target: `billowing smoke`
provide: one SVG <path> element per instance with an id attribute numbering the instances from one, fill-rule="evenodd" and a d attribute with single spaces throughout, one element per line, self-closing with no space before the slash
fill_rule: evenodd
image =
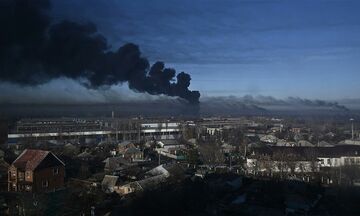
<path id="1" fill-rule="evenodd" d="M 25 85 L 38 85 L 60 77 L 65 77 L 81 81 L 83 85 L 89 88 L 97 88 L 127 82 L 132 90 L 156 95 L 161 94 L 180 97 L 194 104 L 199 104 L 200 92 L 188 90 L 191 78 L 189 74 L 182 72 L 176 75 L 176 70 L 165 67 L 164 63 L 158 61 L 150 67 L 148 60 L 142 56 L 138 46 L 130 43 L 126 44 L 115 51 L 111 51 L 106 39 L 98 32 L 96 26 L 91 23 L 81 24 L 69 21 L 63 21 L 52 25 L 49 14 L 50 4 L 48 0 L 0 0 L 0 24 L 1 28 L 0 41 L 0 80 Z"/>

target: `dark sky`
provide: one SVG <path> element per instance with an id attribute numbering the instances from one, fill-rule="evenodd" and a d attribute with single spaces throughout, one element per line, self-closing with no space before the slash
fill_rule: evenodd
<path id="1" fill-rule="evenodd" d="M 337 1 L 305 0 L 253 0 L 249 1 L 235 0 L 102 0 L 52 0 L 52 15 L 55 21 L 69 19 L 81 22 L 90 21 L 94 22 L 102 34 L 107 37 L 112 47 L 116 48 L 127 42 L 137 43 L 144 54 L 152 63 L 158 60 L 164 61 L 166 65 L 188 73 L 192 75 L 191 89 L 201 90 L 202 96 L 226 96 L 231 95 L 240 96 L 248 94 L 257 95 L 269 95 L 280 98 L 291 96 L 313 99 L 317 98 L 333 100 L 345 98 L 357 98 L 360 87 L 358 83 L 360 76 L 359 70 L 360 66 L 360 1 L 342 0 Z M 61 89 L 70 96 L 76 90 L 89 97 L 111 94 L 120 91 L 120 97 L 148 97 L 130 92 L 126 86 L 113 87 L 110 93 L 88 90 L 69 79 L 60 79 L 40 87 L 25 90 L 27 94 L 35 94 L 47 88 L 50 92 Z M 4 91 L 12 86 L 2 84 L 0 90 Z M 24 94 L 23 89 L 17 89 L 17 94 Z"/>

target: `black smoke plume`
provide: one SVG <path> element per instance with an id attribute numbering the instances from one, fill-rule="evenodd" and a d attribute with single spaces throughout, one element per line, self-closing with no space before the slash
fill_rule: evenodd
<path id="1" fill-rule="evenodd" d="M 176 75 L 176 70 L 165 67 L 164 63 L 158 62 L 151 66 L 146 58 L 142 57 L 141 53 L 137 45 L 129 43 L 121 47 L 116 51 L 112 51 L 103 35 L 99 34 L 95 25 L 91 23 L 81 24 L 69 21 L 63 21 L 52 25 L 49 14 L 50 4 L 48 0 L 0 0 L 0 80 L 25 85 L 37 85 L 59 77 L 66 77 L 79 80 L 87 80 L 81 83 L 89 88 L 98 88 L 104 86 L 108 86 L 124 82 L 128 82 L 130 88 L 139 92 L 146 92 L 153 95 L 162 94 L 170 96 L 177 96 L 195 104 L 199 103 L 200 92 L 188 90 L 191 78 L 189 74 L 182 72 Z"/>
<path id="2" fill-rule="evenodd" d="M 348 112 L 349 110 L 346 106 L 342 105 L 337 102 L 326 101 L 320 100 L 314 100 L 304 99 L 297 97 L 288 97 L 284 99 L 279 99 L 269 96 L 257 95 L 259 96 L 244 95 L 246 96 L 240 97 L 231 96 L 225 97 L 221 97 L 203 98 L 202 102 L 202 106 L 206 106 L 203 104 L 211 104 L 218 103 L 214 105 L 220 108 L 220 104 L 228 105 L 232 104 L 236 104 L 246 106 L 253 106 L 268 109 L 295 109 L 303 110 L 306 109 L 315 109 L 322 108 L 337 111 L 341 111 Z"/>

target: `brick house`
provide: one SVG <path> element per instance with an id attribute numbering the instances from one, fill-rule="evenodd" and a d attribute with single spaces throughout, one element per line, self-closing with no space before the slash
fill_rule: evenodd
<path id="1" fill-rule="evenodd" d="M 25 149 L 19 156 L 11 165 L 8 172 L 8 191 L 27 192 L 42 192 L 53 191 L 63 187 L 64 185 L 65 169 L 65 165 L 59 158 L 49 151 L 37 150 Z"/>

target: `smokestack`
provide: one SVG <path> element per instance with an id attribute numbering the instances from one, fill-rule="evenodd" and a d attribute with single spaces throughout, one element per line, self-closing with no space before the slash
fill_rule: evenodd
<path id="1" fill-rule="evenodd" d="M 96 89 L 100 87 L 106 87 L 127 82 L 130 89 L 139 92 L 144 92 L 154 95 L 164 95 L 180 97 L 193 104 L 199 104 L 200 92 L 189 90 L 191 76 L 183 71 L 177 75 L 175 69 L 165 68 L 164 62 L 157 62 L 151 66 L 147 59 L 143 57 L 137 45 L 130 43 L 126 44 L 114 51 L 109 50 L 110 46 L 105 37 L 98 32 L 96 26 L 92 23 L 78 23 L 66 20 L 52 25 L 48 12 L 50 5 L 49 0 L 1 0 L 0 5 L 0 22 L 2 29 L 0 37 L 0 80 L 25 85 L 38 85 L 60 77 L 65 77 L 77 80 L 85 80 L 80 83 L 89 88 Z"/>

